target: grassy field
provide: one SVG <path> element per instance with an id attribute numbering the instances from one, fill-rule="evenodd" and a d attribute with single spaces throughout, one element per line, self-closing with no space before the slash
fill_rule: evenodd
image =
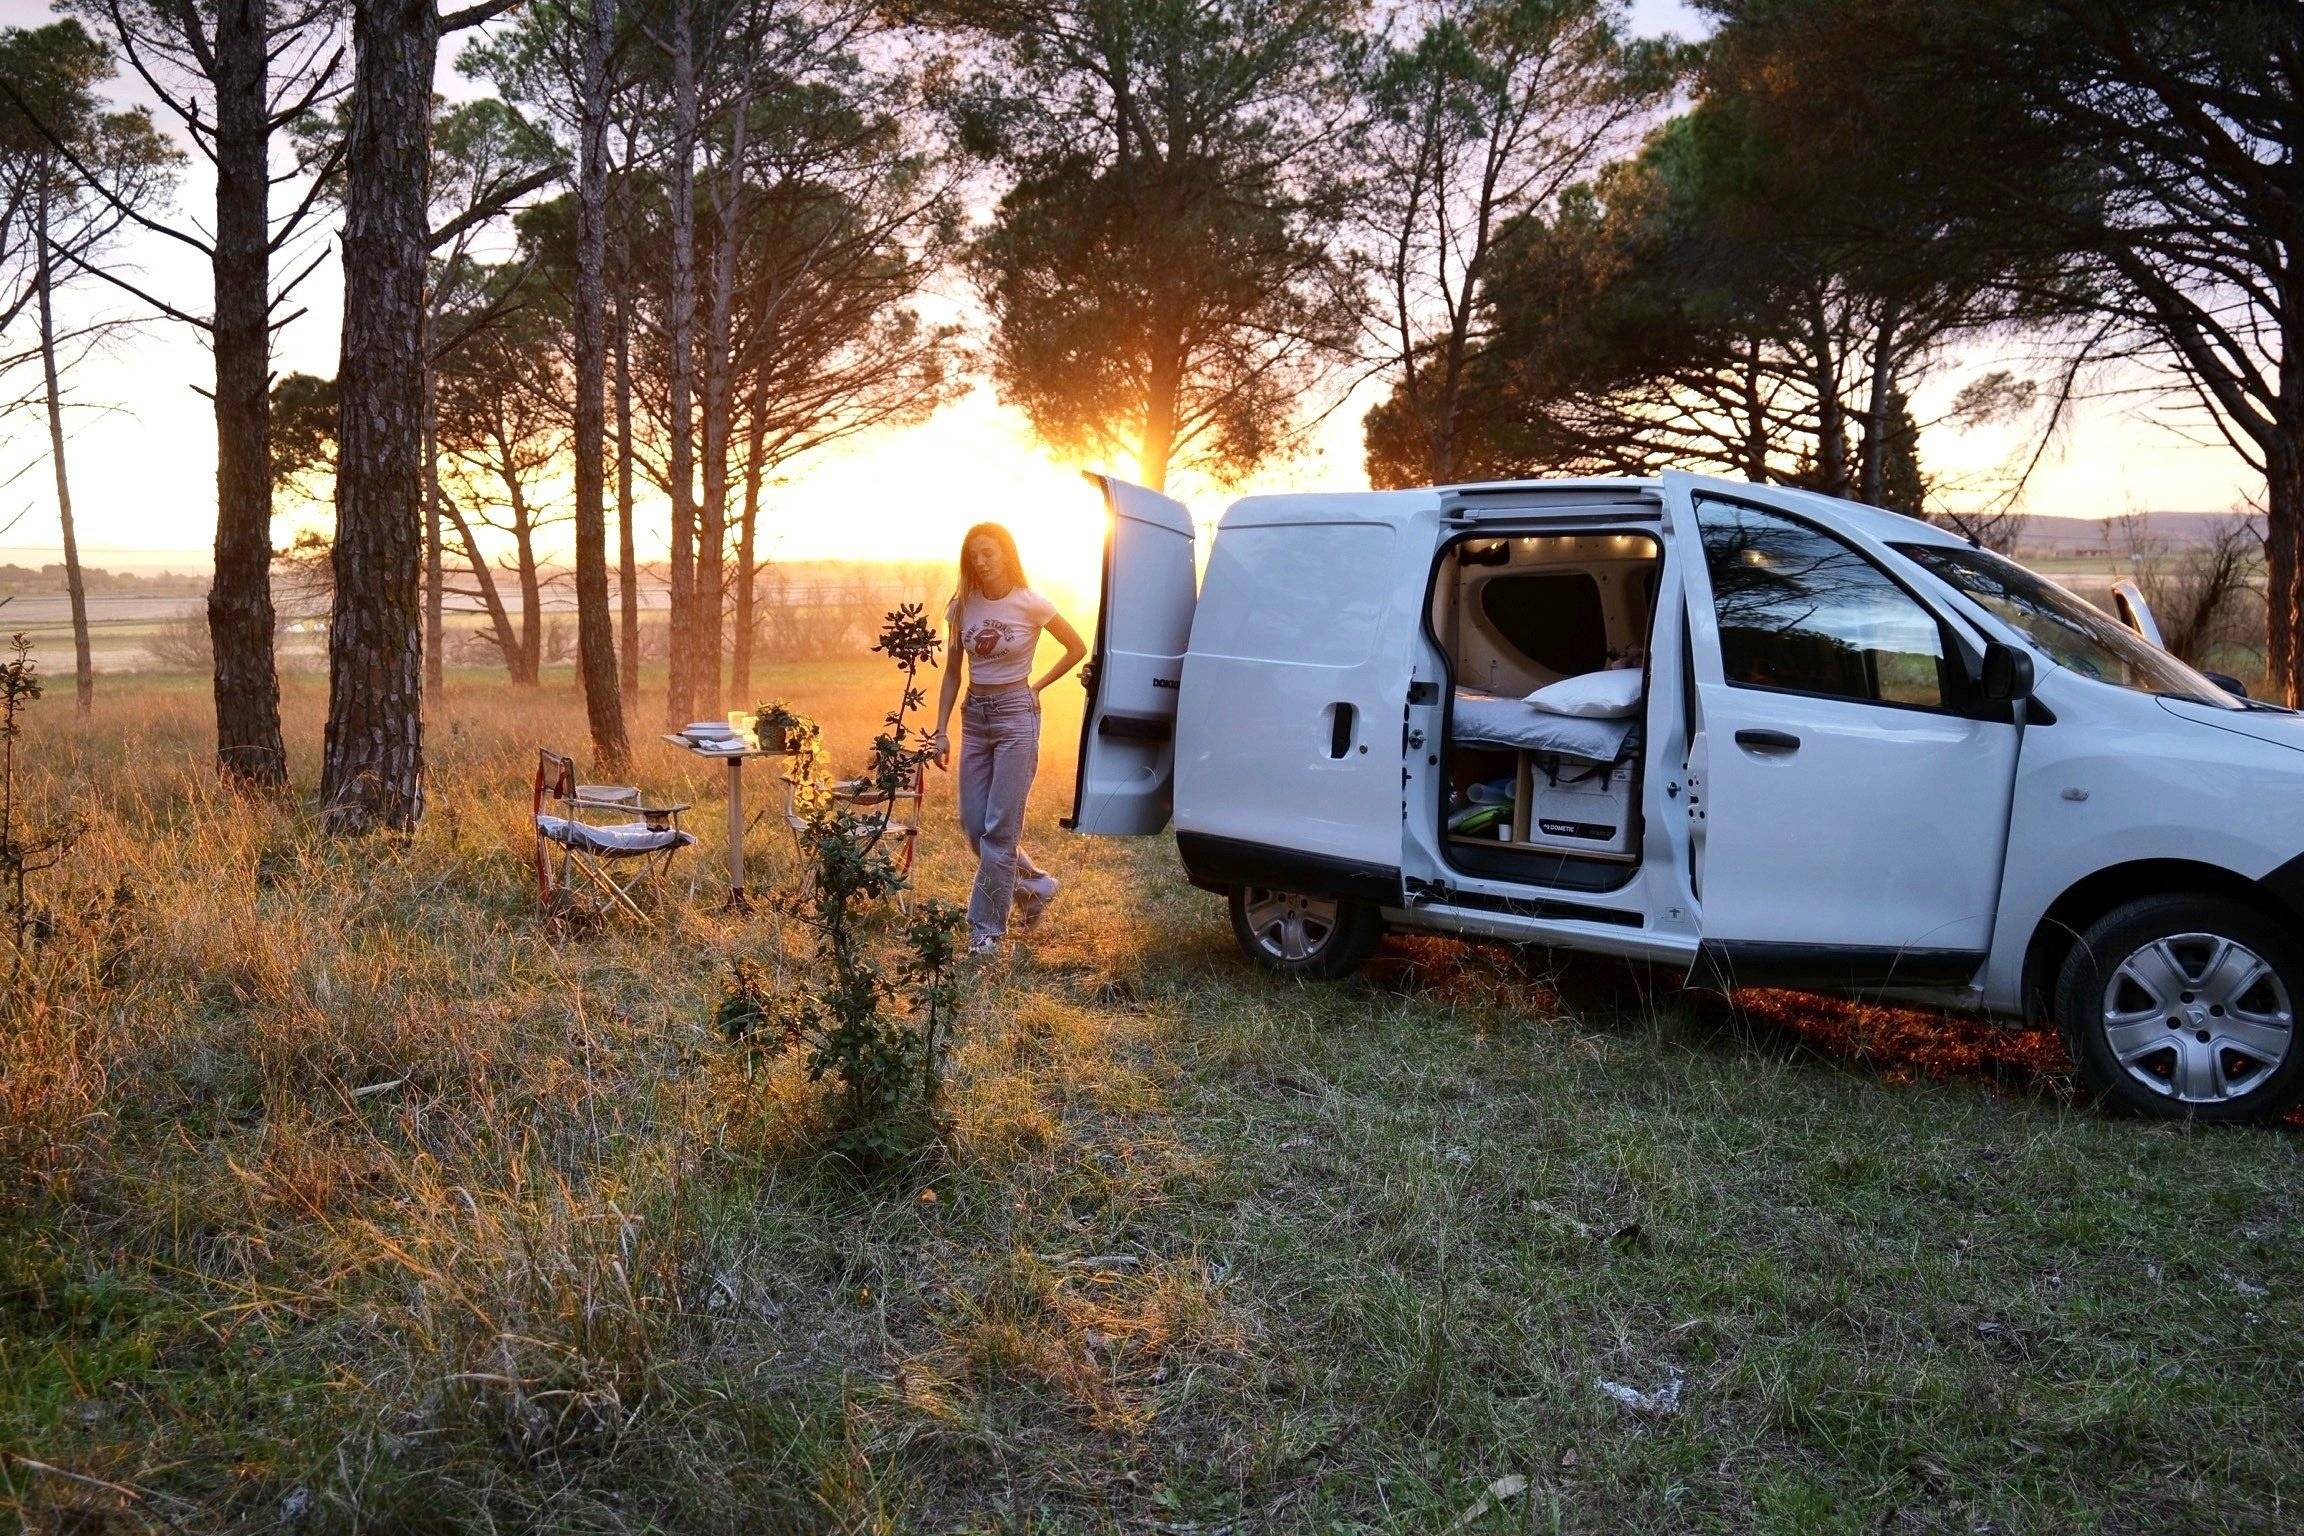
<path id="1" fill-rule="evenodd" d="M 2295 1131 L 2206 1133 L 2106 1120 L 2070 1104 L 2054 1043 L 1951 1020 L 1769 994 L 1697 1004 L 1640 972 L 1398 938 L 1359 981 L 1320 989 L 1273 983 L 1236 958 L 1216 901 L 1183 885 L 1168 841 L 1077 841 L 1060 832 L 1078 694 L 1052 706 L 1032 844 L 1068 881 L 1046 932 L 977 977 L 953 1061 L 949 1149 L 891 1185 L 863 1186 L 817 1153 L 818 1095 L 791 1067 L 750 1071 L 709 1023 L 728 960 L 800 951 L 778 918 L 717 913 L 719 770 L 644 748 L 643 782 L 697 800 L 701 847 L 661 924 L 553 935 L 527 887 L 526 785 L 538 741 L 581 745 L 575 705 L 460 677 L 433 728 L 433 813 L 413 843 L 329 844 L 303 802 L 242 805 L 211 785 L 204 689 L 157 679 L 107 688 L 92 722 L 73 720 L 67 684 L 30 717 L 28 799 L 86 819 L 74 857 L 43 886 L 62 926 L 0 1003 L 0 1509 L 31 1531 L 2158 1531 L 2291 1530 L 2304 1523 L 2304 1268 Z M 838 756 L 855 758 L 889 699 L 884 666 L 786 669 L 761 690 L 819 715 Z M 921 882 L 956 896 L 969 873 L 939 780 Z M 290 677 L 298 781 L 314 774 L 323 682 Z M 753 856 L 788 876 L 790 846 L 771 824 Z"/>

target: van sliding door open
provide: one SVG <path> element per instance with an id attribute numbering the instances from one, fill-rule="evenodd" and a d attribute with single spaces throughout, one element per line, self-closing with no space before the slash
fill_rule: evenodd
<path id="1" fill-rule="evenodd" d="M 1173 801 L 1176 714 L 1182 668 L 1196 603 L 1194 532 L 1188 509 L 1169 498 L 1113 477 L 1089 475 L 1105 497 L 1108 515 L 1098 619 L 1088 666 L 1088 703 L 1083 721 L 1072 813 L 1061 824 L 1079 833 L 1142 836 L 1162 831 L 1170 819 Z"/>

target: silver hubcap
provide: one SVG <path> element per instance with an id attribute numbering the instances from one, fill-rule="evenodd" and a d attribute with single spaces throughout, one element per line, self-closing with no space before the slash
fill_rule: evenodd
<path id="1" fill-rule="evenodd" d="M 2242 1095 L 2260 1086 L 2288 1055 L 2295 1034 L 2289 993 L 2271 965 L 2245 946 L 2217 935 L 2193 932 L 2156 940 L 2131 953 L 2113 973 L 2103 996 L 2104 1036 L 2112 1054 L 2129 1076 L 2158 1094 L 2189 1104 L 2215 1103 Z"/>
<path id="2" fill-rule="evenodd" d="M 1338 901 L 1262 889 L 1249 889 L 1244 896 L 1244 909 L 1248 929 L 1262 953 L 1276 960 L 1299 961 L 1314 957 L 1329 941 L 1337 930 L 1339 906 Z"/>

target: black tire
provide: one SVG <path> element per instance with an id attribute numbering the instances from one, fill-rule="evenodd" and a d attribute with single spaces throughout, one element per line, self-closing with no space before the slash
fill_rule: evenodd
<path id="1" fill-rule="evenodd" d="M 2295 1006 L 2304 996 L 2304 949 L 2286 927 L 2243 903 L 2215 896 L 2178 894 L 2137 899 L 2101 917 L 2082 933 L 2059 971 L 2054 1008 L 2066 1045 L 2089 1092 L 2106 1106 L 2149 1117 L 2207 1122 L 2247 1122 L 2275 1117 L 2291 1106 L 2304 1088 L 2304 1048 L 2299 1045 Z"/>
<path id="2" fill-rule="evenodd" d="M 1324 898 L 1253 887 L 1235 887 L 1229 892 L 1228 905 L 1234 937 L 1243 954 L 1266 970 L 1299 979 L 1334 980 L 1350 974 L 1367 958 L 1381 938 L 1383 926 L 1379 911 L 1365 903 L 1338 898 Z"/>

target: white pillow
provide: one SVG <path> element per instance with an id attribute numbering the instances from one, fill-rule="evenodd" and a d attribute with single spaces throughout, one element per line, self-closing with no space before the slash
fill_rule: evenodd
<path id="1" fill-rule="evenodd" d="M 1560 680 L 1526 696 L 1525 702 L 1547 712 L 1571 717 L 1605 719 L 1629 718 L 1637 713 L 1644 681 L 1642 669 L 1623 668 L 1589 673 Z"/>

